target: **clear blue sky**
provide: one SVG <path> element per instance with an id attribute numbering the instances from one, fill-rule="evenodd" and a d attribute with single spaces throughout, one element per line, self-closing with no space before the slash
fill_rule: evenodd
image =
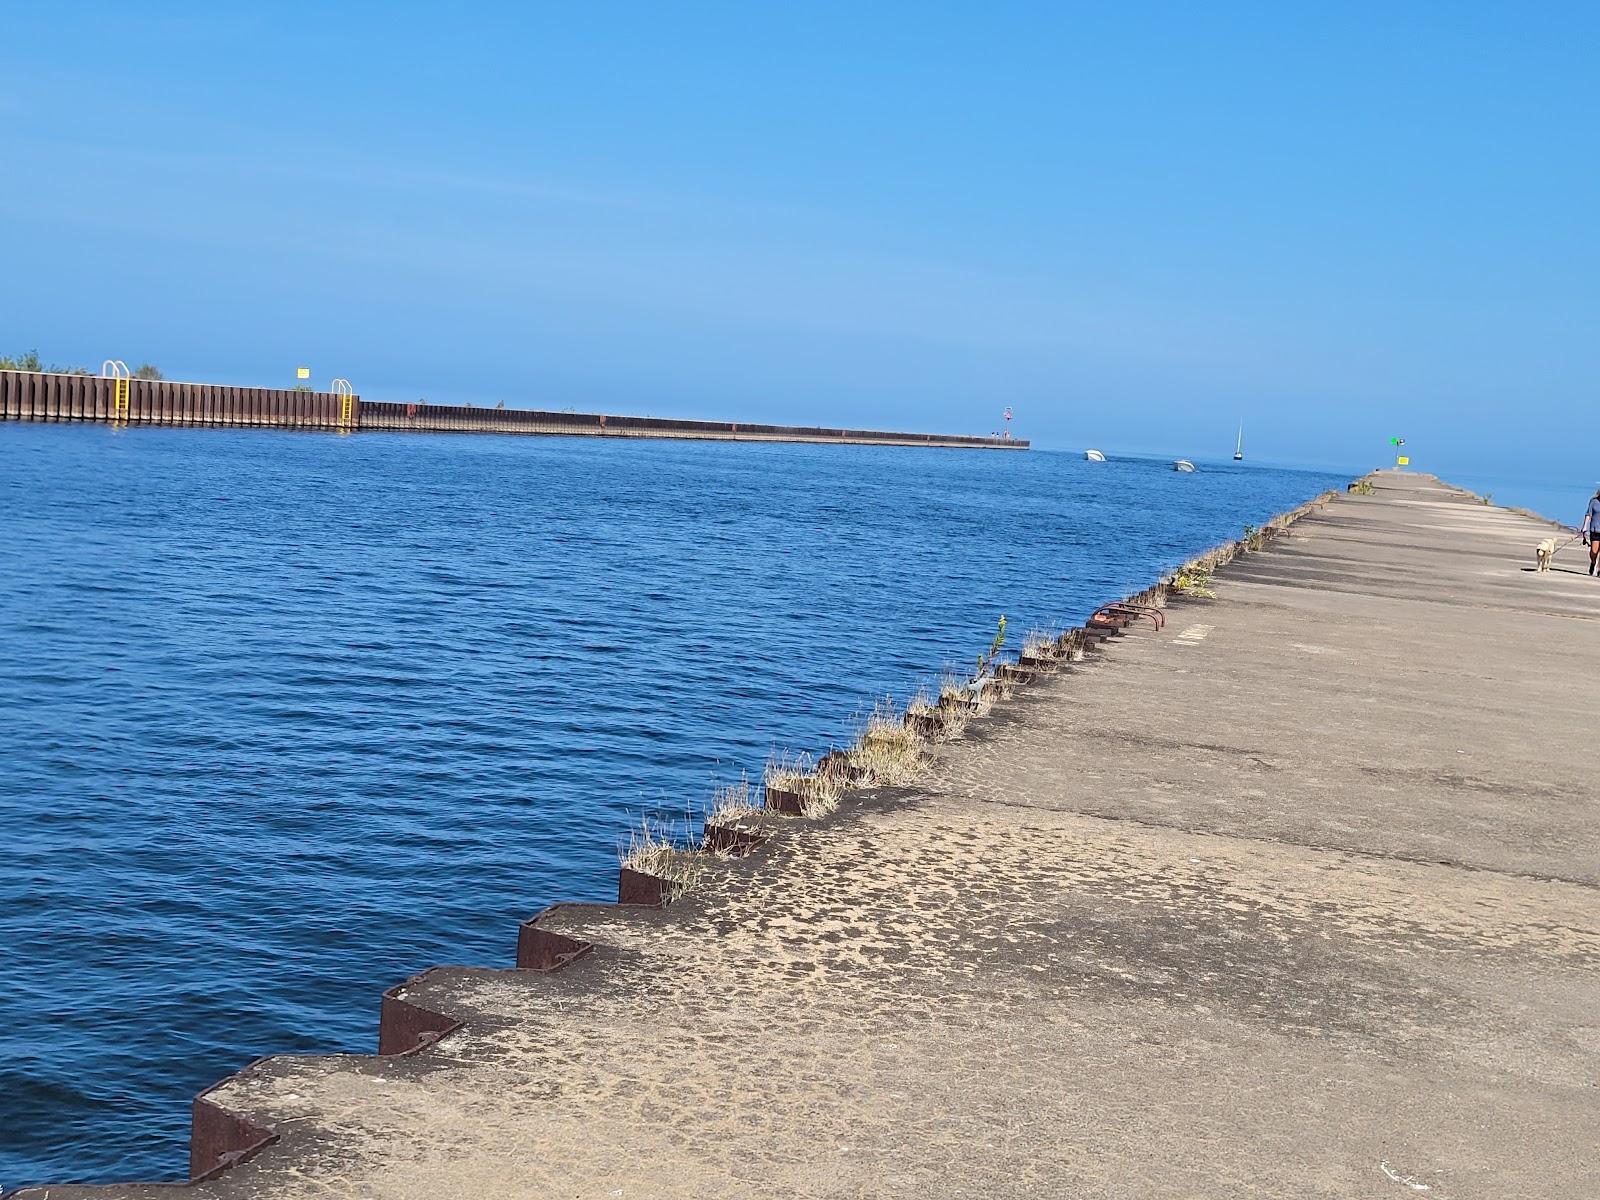
<path id="1" fill-rule="evenodd" d="M 319 384 L 344 374 L 364 396 L 988 432 L 1009 403 L 1017 432 L 1050 446 L 1225 455 L 1241 416 L 1253 456 L 1353 468 L 1375 464 L 1390 433 L 1407 435 L 1418 464 L 1449 473 L 1509 473 L 1584 489 L 1600 478 L 1600 69 L 1600 4 L 839 4 L 285 5 L 12 3 L 5 5 L 6 69 L 0 77 L 0 222 L 7 270 L 0 291 L 0 350 L 95 365 L 106 355 L 157 362 L 171 376 L 272 384 L 309 364 Z"/>

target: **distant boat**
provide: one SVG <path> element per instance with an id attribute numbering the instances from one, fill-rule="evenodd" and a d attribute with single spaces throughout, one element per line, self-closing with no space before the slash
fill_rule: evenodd
<path id="1" fill-rule="evenodd" d="M 1105 455 L 1097 449 L 1088 449 L 1085 453 L 1085 460 L 1092 462 L 1106 462 Z"/>
<path id="2" fill-rule="evenodd" d="M 1235 461 L 1242 461 L 1244 457 L 1242 453 L 1242 421 L 1238 433 L 1238 438 L 1236 444 L 1236 449 L 1232 459 Z"/>
<path id="3" fill-rule="evenodd" d="M 1178 472 L 1187 473 L 1192 473 L 1196 471 L 1196 467 L 1192 461 L 1180 458 L 1173 461 L 1173 469 Z"/>

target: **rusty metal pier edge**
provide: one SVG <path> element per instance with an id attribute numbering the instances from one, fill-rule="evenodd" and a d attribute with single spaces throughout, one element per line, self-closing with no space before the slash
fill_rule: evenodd
<path id="1" fill-rule="evenodd" d="M 469 432 L 515 434 L 887 445 L 940 448 L 1029 449 L 1026 439 L 694 420 L 521 409 L 489 408 L 361 400 L 341 378 L 329 392 L 239 387 L 131 378 L 120 373 L 96 376 L 0 370 L 0 421 L 95 422 L 117 426 L 144 425 L 278 428 L 334 431 Z"/>
<path id="2" fill-rule="evenodd" d="M 0 370 L 0 421 L 93 422 L 115 425 L 215 426 L 350 431 L 359 426 L 360 398 L 339 393 L 241 387 L 130 378 L 123 374 L 92 376 Z"/>
<path id="3" fill-rule="evenodd" d="M 1201 555 L 1148 589 L 1096 609 L 1090 621 L 1063 634 L 1060 641 L 1092 649 L 1123 634 L 1139 620 L 1149 619 L 1157 629 L 1164 623 L 1158 611 L 1175 592 L 1173 582 L 1182 571 L 1209 572 L 1281 535 L 1294 521 L 1325 506 L 1337 494 L 1329 491 L 1268 522 L 1250 539 L 1226 543 Z M 544 921 L 562 910 L 659 911 L 673 903 L 673 884 L 668 880 L 620 865 L 617 903 L 561 902 L 550 905 L 519 925 L 515 969 L 543 974 L 568 969 L 592 953 L 596 944 L 543 928 Z M 266 1055 L 200 1093 L 193 1101 L 189 1180 L 155 1185 L 178 1190 L 214 1178 L 283 1138 L 282 1132 L 256 1123 L 208 1098 L 215 1092 L 275 1055 Z M 404 998 L 406 990 L 442 968 L 433 966 L 381 994 L 377 1056 L 355 1054 L 347 1057 L 402 1057 L 420 1054 L 465 1026 L 459 1019 Z M 732 827 L 709 828 L 704 848 L 742 856 L 756 852 L 776 834 L 758 834 Z M 8 1200 L 32 1200 L 45 1195 L 45 1185 L 32 1185 L 4 1194 Z M 1039 676 L 1040 672 L 1022 669 L 1012 679 L 1019 685 Z M 826 823 L 826 815 L 806 823 Z"/>

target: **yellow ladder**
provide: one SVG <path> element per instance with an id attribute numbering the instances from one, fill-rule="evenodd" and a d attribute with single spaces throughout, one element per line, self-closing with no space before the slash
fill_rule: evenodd
<path id="1" fill-rule="evenodd" d="M 332 383 L 332 389 L 340 400 L 340 406 L 339 427 L 341 431 L 350 431 L 353 426 L 353 390 L 349 382 L 342 378 L 335 378 Z"/>
<path id="2" fill-rule="evenodd" d="M 131 372 L 123 360 L 108 359 L 103 362 L 101 372 L 102 379 L 108 377 L 114 379 L 110 419 L 112 423 L 127 423 L 130 419 Z"/>

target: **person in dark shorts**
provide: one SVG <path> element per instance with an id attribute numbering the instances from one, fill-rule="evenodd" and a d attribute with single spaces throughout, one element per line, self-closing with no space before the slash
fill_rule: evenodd
<path id="1" fill-rule="evenodd" d="M 1589 545 L 1589 575 L 1597 575 L 1597 562 L 1600 562 L 1600 489 L 1590 501 L 1580 531 Z"/>

